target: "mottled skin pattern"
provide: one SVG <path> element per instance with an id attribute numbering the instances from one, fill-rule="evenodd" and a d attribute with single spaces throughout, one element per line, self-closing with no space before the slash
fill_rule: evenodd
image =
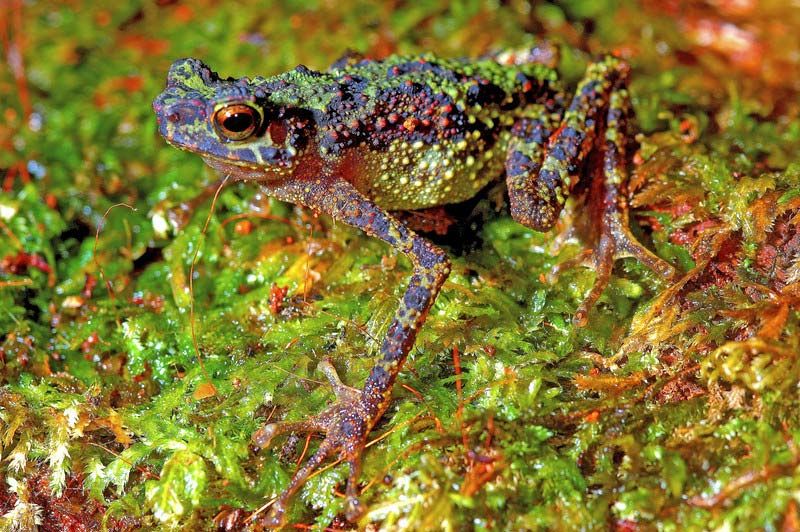
<path id="1" fill-rule="evenodd" d="M 153 102 L 162 135 L 174 146 L 197 153 L 222 174 L 237 179 L 258 182 L 265 192 L 282 200 L 311 207 L 382 240 L 411 259 L 414 271 L 380 348 L 381 356 L 360 391 L 343 385 L 327 361 L 321 365 L 336 392 L 337 402 L 305 423 L 269 423 L 254 435 L 254 443 L 265 448 L 278 433 L 323 431 L 326 435 L 317 452 L 299 469 L 262 522 L 269 527 L 283 524 L 289 499 L 328 457 L 339 455 L 351 468 L 346 490 L 348 518 L 355 519 L 363 512 L 358 499 L 360 460 L 369 433 L 386 410 L 396 378 L 435 299 L 451 268 L 446 253 L 399 222 L 389 211 L 426 208 L 469 199 L 490 181 L 506 176 L 512 216 L 522 224 L 541 231 L 552 227 L 582 173 L 590 177 L 587 200 L 596 246 L 579 258 L 598 272 L 595 286 L 575 314 L 580 324 L 607 284 L 615 258 L 633 255 L 667 278 L 675 271 L 639 244 L 629 233 L 624 190 L 630 107 L 627 89 L 628 65 L 611 56 L 591 65 L 570 100 L 557 79 L 552 48 L 540 47 L 473 60 L 394 56 L 378 62 L 348 56 L 323 73 L 301 67 L 271 78 L 222 79 L 197 59 L 176 60 L 169 71 L 166 90 Z"/>

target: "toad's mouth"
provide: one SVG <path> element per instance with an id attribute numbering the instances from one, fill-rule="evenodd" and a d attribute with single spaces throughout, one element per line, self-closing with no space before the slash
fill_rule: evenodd
<path id="1" fill-rule="evenodd" d="M 268 146 L 244 146 L 239 148 L 223 149 L 215 148 L 215 146 L 205 146 L 201 143 L 196 144 L 182 141 L 178 139 L 164 136 L 168 143 L 184 151 L 195 153 L 206 159 L 212 159 L 219 162 L 241 167 L 253 169 L 273 167 L 283 167 L 290 166 L 297 151 L 291 148 Z M 220 151 L 224 153 L 214 153 Z"/>
<path id="2" fill-rule="evenodd" d="M 189 150 L 196 153 L 200 153 L 204 161 L 212 167 L 223 166 L 230 166 L 238 168 L 242 168 L 252 170 L 265 170 L 264 165 L 260 165 L 252 162 L 227 158 L 205 153 L 199 151 Z"/>
<path id="3" fill-rule="evenodd" d="M 184 151 L 200 155 L 207 165 L 219 172 L 237 179 L 258 180 L 262 181 L 270 179 L 274 173 L 284 173 L 294 165 L 294 157 L 295 153 L 292 149 L 269 147 L 244 147 L 230 150 L 223 155 L 214 153 L 201 145 L 192 143 L 184 143 L 177 139 L 164 136 L 165 140 L 170 144 Z"/>
<path id="4" fill-rule="evenodd" d="M 263 174 L 269 169 L 247 161 L 233 160 L 204 153 L 203 152 L 202 157 L 205 163 L 209 166 L 220 172 L 240 172 L 244 171 Z"/>
<path id="5" fill-rule="evenodd" d="M 263 182 L 275 180 L 285 175 L 292 165 L 291 161 L 278 163 L 253 164 L 252 162 L 237 160 L 216 156 L 206 153 L 201 153 L 202 157 L 205 163 L 223 176 L 227 176 L 235 180 L 259 181 Z"/>

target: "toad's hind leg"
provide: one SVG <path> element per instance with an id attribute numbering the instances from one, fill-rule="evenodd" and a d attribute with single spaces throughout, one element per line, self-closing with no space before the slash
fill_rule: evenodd
<path id="1" fill-rule="evenodd" d="M 626 146 L 628 142 L 628 130 L 632 113 L 627 88 L 618 88 L 611 93 L 605 123 L 604 137 L 598 140 L 599 155 L 597 159 L 602 161 L 602 178 L 595 178 L 591 183 L 587 197 L 591 228 L 597 243 L 593 253 L 584 259 L 583 263 L 595 269 L 596 279 L 590 292 L 578 308 L 575 315 L 576 324 L 582 325 L 586 323 L 588 312 L 596 302 L 609 281 L 614 261 L 620 258 L 633 257 L 668 281 L 676 276 L 676 270 L 668 263 L 654 254 L 640 243 L 630 232 L 627 199 L 627 169 Z"/>
<path id="2" fill-rule="evenodd" d="M 588 202 L 590 238 L 594 246 L 591 252 L 582 254 L 580 263 L 594 268 L 598 275 L 591 291 L 576 311 L 575 322 L 579 325 L 585 324 L 588 312 L 602 293 L 609 280 L 615 258 L 634 257 L 666 278 L 672 278 L 676 272 L 671 266 L 641 245 L 629 232 L 625 187 L 627 182 L 626 163 L 626 148 L 631 110 L 626 86 L 629 67 L 623 62 L 611 56 L 590 65 L 559 125 L 552 134 L 547 119 L 523 119 L 513 129 L 506 166 L 507 179 L 512 216 L 523 225 L 538 230 L 547 230 L 553 226 L 574 186 L 589 154 L 593 153 L 592 161 L 602 161 L 589 177 L 593 179 L 589 187 Z"/>
<path id="3" fill-rule="evenodd" d="M 575 95 L 564 113 L 563 118 L 551 134 L 554 124 L 549 122 L 555 110 L 547 108 L 547 102 L 538 113 L 541 117 L 523 119 L 513 128 L 506 166 L 512 216 L 520 223 L 537 230 L 548 230 L 554 225 L 573 187 L 577 182 L 586 157 L 595 145 L 610 97 L 619 82 L 627 76 L 628 66 L 612 56 L 601 61 L 590 65 L 584 78 L 579 84 Z"/>
<path id="4" fill-rule="evenodd" d="M 351 389 L 341 383 L 329 363 L 322 366 L 336 393 L 337 401 L 321 413 L 302 423 L 267 425 L 254 435 L 255 444 L 267 446 L 275 435 L 293 431 L 326 433 L 317 451 L 295 474 L 287 487 L 276 500 L 262 524 L 273 527 L 283 525 L 289 500 L 309 477 L 328 458 L 337 456 L 347 462 L 349 469 L 346 491 L 348 519 L 353 520 L 363 512 L 358 499 L 358 479 L 361 468 L 361 458 L 368 435 L 388 407 L 393 385 L 437 295 L 451 268 L 445 252 L 416 234 L 360 193 L 347 181 L 331 178 L 316 180 L 291 180 L 269 187 L 268 193 L 280 199 L 313 207 L 330 215 L 336 220 L 359 228 L 369 235 L 381 239 L 408 256 L 413 266 L 413 273 L 380 348 L 381 358 L 372 369 L 362 390 Z"/>

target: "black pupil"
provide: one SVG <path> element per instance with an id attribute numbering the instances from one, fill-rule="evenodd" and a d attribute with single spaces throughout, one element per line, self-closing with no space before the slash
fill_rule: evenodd
<path id="1" fill-rule="evenodd" d="M 232 132 L 239 133 L 244 132 L 252 126 L 254 122 L 252 114 L 245 112 L 236 112 L 229 115 L 223 120 L 223 126 L 228 130 Z"/>

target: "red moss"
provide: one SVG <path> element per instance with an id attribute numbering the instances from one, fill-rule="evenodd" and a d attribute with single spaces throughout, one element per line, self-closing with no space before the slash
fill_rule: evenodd
<path id="1" fill-rule="evenodd" d="M 49 471 L 43 466 L 27 476 L 27 488 L 30 495 L 28 502 L 36 504 L 42 508 L 42 523 L 39 528 L 39 532 L 91 532 L 99 530 L 106 509 L 104 505 L 88 496 L 83 487 L 84 477 L 77 475 L 71 475 L 67 477 L 63 495 L 59 497 L 52 497 L 49 482 Z M 0 515 L 12 510 L 17 501 L 17 495 L 9 491 L 7 483 L 3 482 L 0 485 Z M 130 530 L 141 525 L 133 519 L 125 518 L 118 520 L 111 518 L 106 521 L 110 530 Z"/>
<path id="2" fill-rule="evenodd" d="M 789 211 L 780 216 L 774 223 L 772 230 L 767 233 L 765 242 L 760 245 L 756 253 L 755 267 L 761 274 L 770 279 L 769 287 L 778 291 L 790 282 L 790 268 L 795 257 L 800 256 L 800 228 L 793 221 L 797 215 L 797 211 Z"/>

